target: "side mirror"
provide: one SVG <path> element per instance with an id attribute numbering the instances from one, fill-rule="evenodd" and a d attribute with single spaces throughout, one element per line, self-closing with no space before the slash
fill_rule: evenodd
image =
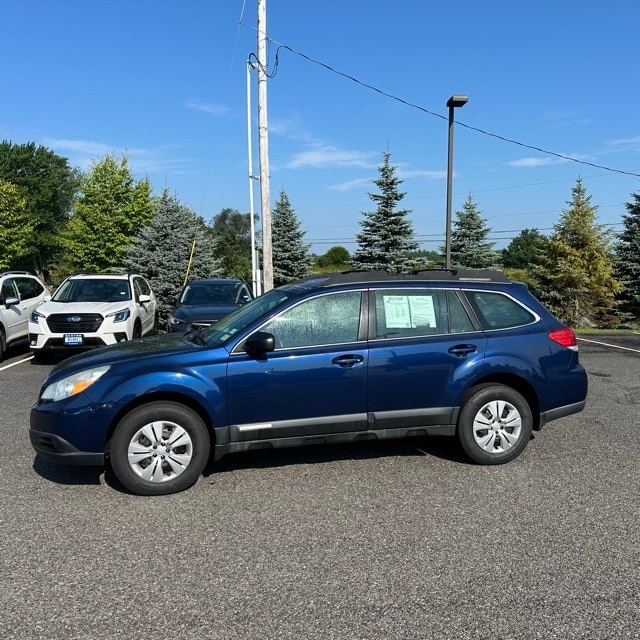
<path id="1" fill-rule="evenodd" d="M 16 297 L 12 296 L 6 298 L 4 304 L 7 309 L 11 306 L 19 304 L 20 300 Z"/>
<path id="2" fill-rule="evenodd" d="M 275 340 L 273 334 L 267 332 L 259 331 L 250 336 L 244 343 L 244 350 L 248 353 L 255 353 L 259 354 L 274 351 L 275 347 Z"/>
<path id="3" fill-rule="evenodd" d="M 146 304 L 150 302 L 151 301 L 151 297 L 152 296 L 143 294 L 139 296 L 139 303 L 142 304 Z"/>
<path id="4" fill-rule="evenodd" d="M 165 298 L 165 303 L 169 305 L 174 305 L 177 303 L 177 299 L 175 296 L 172 296 Z"/>

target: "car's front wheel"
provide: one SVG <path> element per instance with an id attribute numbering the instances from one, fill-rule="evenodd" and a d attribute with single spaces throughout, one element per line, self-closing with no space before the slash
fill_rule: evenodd
<path id="1" fill-rule="evenodd" d="M 112 438 L 109 453 L 110 464 L 118 480 L 131 491 L 139 495 L 160 495 L 180 492 L 194 484 L 204 469 L 210 454 L 210 439 L 208 430 L 201 417 L 189 407 L 176 402 L 158 401 L 135 408 L 120 421 Z"/>
<path id="2" fill-rule="evenodd" d="M 512 460 L 522 453 L 529 441 L 532 433 L 533 420 L 530 406 L 522 395 L 510 387 L 500 384 L 487 383 L 471 389 L 463 402 L 458 422 L 458 438 L 466 454 L 474 461 L 481 464 L 502 464 Z"/>

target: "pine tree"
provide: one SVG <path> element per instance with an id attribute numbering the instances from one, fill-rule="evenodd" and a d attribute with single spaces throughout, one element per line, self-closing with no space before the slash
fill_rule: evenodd
<path id="1" fill-rule="evenodd" d="M 566 203 L 570 206 L 563 211 L 561 216 L 544 248 L 541 264 L 533 269 L 536 279 L 536 293 L 562 321 L 574 327 L 597 325 L 613 308 L 615 295 L 621 288 L 619 283 L 614 277 L 614 266 L 611 257 L 611 232 L 604 226 L 596 223 L 597 206 L 591 204 L 591 196 L 587 196 L 586 191 L 579 176 L 572 190 L 572 200 Z"/>
<path id="2" fill-rule="evenodd" d="M 461 211 L 456 211 L 451 238 L 451 266 L 475 269 L 484 269 L 494 266 L 497 261 L 496 254 L 493 249 L 494 243 L 488 240 L 488 236 L 491 231 L 473 199 L 471 193 L 464 203 Z"/>
<path id="3" fill-rule="evenodd" d="M 396 167 L 390 165 L 390 152 L 383 153 L 384 163 L 378 169 L 380 177 L 372 182 L 380 189 L 380 193 L 368 193 L 369 197 L 377 204 L 377 209 L 373 211 L 363 212 L 364 219 L 359 222 L 363 230 L 355 236 L 359 247 L 355 252 L 352 264 L 356 269 L 371 270 L 386 270 L 390 272 L 408 272 L 415 264 L 415 260 L 406 254 L 419 249 L 419 243 L 413 240 L 413 227 L 408 215 L 411 211 L 407 209 L 402 210 L 395 208 L 406 194 L 397 189 L 404 182 L 395 175 Z"/>
<path id="4" fill-rule="evenodd" d="M 285 192 L 281 189 L 278 200 L 272 212 L 272 253 L 274 286 L 279 286 L 295 280 L 308 274 L 311 267 L 311 258 L 309 252 L 310 245 L 303 242 L 305 232 L 300 229 L 300 224 L 296 214 Z"/>
<path id="5" fill-rule="evenodd" d="M 177 295 L 183 284 L 189 267 L 188 278 L 193 279 L 221 276 L 220 266 L 215 257 L 215 244 L 213 237 L 204 220 L 187 207 L 180 204 L 176 197 L 170 195 L 166 189 L 157 201 L 150 223 L 141 229 L 128 253 L 125 263 L 129 270 L 144 275 L 149 281 L 159 301 L 160 316 L 165 316 L 170 307 L 163 301 L 168 297 Z"/>
<path id="6" fill-rule="evenodd" d="M 622 217 L 624 229 L 620 235 L 615 251 L 617 260 L 616 267 L 616 275 L 623 287 L 619 297 L 619 309 L 624 319 L 637 324 L 640 320 L 640 193 L 635 193 L 633 202 L 625 203 L 628 213 Z"/>

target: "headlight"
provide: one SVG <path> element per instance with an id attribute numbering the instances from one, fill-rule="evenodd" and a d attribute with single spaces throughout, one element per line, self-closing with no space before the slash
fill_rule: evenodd
<path id="1" fill-rule="evenodd" d="M 104 366 L 85 370 L 62 379 L 46 387 L 41 395 L 41 400 L 55 401 L 59 401 L 77 394 L 85 390 L 101 377 L 105 373 L 109 370 L 110 366 Z"/>
<path id="2" fill-rule="evenodd" d="M 38 324 L 40 318 L 45 318 L 45 316 L 37 311 L 35 310 L 31 313 L 30 317 L 30 321 L 33 323 Z"/>
<path id="3" fill-rule="evenodd" d="M 108 314 L 107 317 L 113 317 L 113 322 L 116 323 L 126 321 L 130 316 L 130 309 L 126 308 L 116 312 Z"/>

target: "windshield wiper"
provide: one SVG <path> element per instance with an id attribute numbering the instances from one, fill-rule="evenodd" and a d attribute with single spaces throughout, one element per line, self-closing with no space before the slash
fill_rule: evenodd
<path id="1" fill-rule="evenodd" d="M 203 346 L 207 344 L 206 340 L 202 337 L 201 333 L 203 329 L 202 327 L 194 327 L 186 331 L 184 335 L 185 338 L 191 342 L 198 344 Z"/>

